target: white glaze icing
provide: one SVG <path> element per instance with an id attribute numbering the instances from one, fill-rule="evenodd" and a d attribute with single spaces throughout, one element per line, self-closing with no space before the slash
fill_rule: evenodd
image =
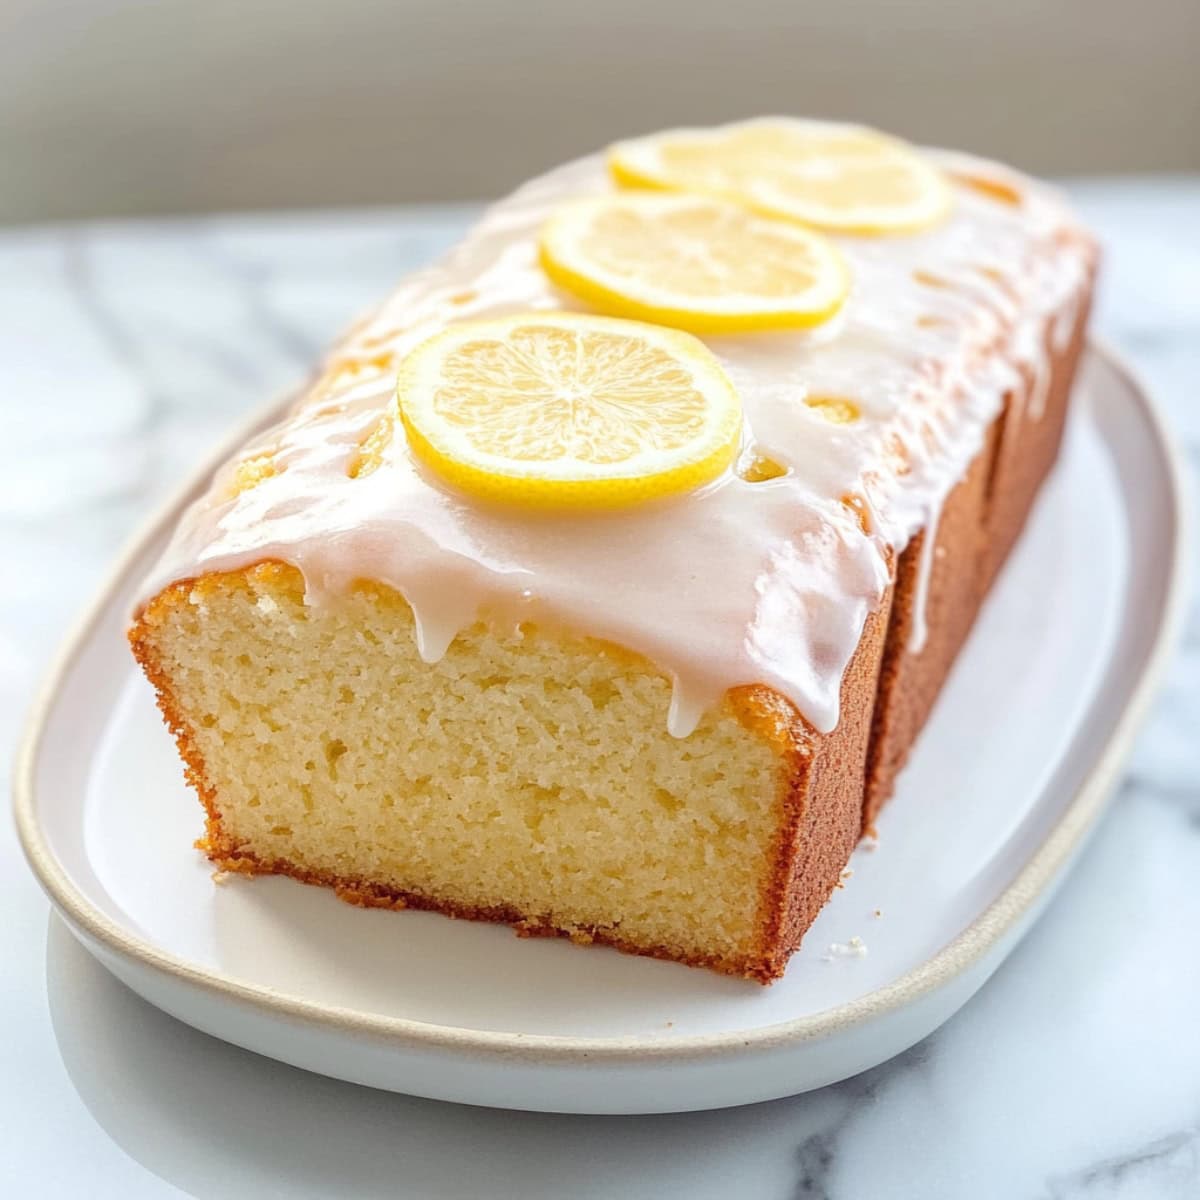
<path id="1" fill-rule="evenodd" d="M 911 654 L 918 654 L 923 650 L 928 638 L 928 624 L 927 603 L 934 562 L 937 556 L 937 543 L 942 504 L 936 502 L 923 529 L 923 536 L 920 547 L 914 593 L 913 610 L 909 639 L 906 649 Z"/>
<path id="2" fill-rule="evenodd" d="M 670 732 L 685 737 L 729 687 L 760 682 L 782 693 L 821 732 L 837 725 L 840 681 L 870 612 L 886 589 L 896 555 L 923 526 L 932 548 L 940 506 L 979 448 L 1008 391 L 1048 377 L 1047 340 L 1058 341 L 1090 268 L 1094 248 L 1054 192 L 992 163 L 931 151 L 950 172 L 1003 179 L 1022 194 L 1019 207 L 958 186 L 952 216 L 936 229 L 905 237 L 837 238 L 855 276 L 852 294 L 839 317 L 814 331 L 706 339 L 741 392 L 746 419 L 744 445 L 788 468 L 781 477 L 750 484 L 733 471 L 691 495 L 617 513 L 545 514 L 488 506 L 455 493 L 413 460 L 399 431 L 376 471 L 351 478 L 360 445 L 387 413 L 394 360 L 450 321 L 527 311 L 583 308 L 550 284 L 536 263 L 536 232 L 558 202 L 611 187 L 599 157 L 577 161 L 532 182 L 495 207 L 446 259 L 410 277 L 386 303 L 335 347 L 322 377 L 285 419 L 237 457 L 271 455 L 278 473 L 233 496 L 229 464 L 187 514 L 141 592 L 140 605 L 171 583 L 272 558 L 292 564 L 304 575 L 307 602 L 319 605 L 363 578 L 393 586 L 413 605 L 420 657 L 435 663 L 458 632 L 480 617 L 506 623 L 549 622 L 629 647 L 655 663 L 673 679 Z M 803 401 L 821 395 L 852 398 L 863 414 L 853 425 L 834 425 Z M 845 496 L 862 497 L 870 532 L 844 502 Z M 1034 394 L 1025 408 L 1039 416 L 1046 398 Z"/>

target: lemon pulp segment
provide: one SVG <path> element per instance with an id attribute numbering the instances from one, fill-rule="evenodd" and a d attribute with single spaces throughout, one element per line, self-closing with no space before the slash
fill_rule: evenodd
<path id="1" fill-rule="evenodd" d="M 758 216 L 736 204 L 703 196 L 629 190 L 564 204 L 543 227 L 539 245 L 542 266 L 553 281 L 604 312 L 706 333 L 730 333 L 813 326 L 835 315 L 849 292 L 849 273 L 840 254 L 828 239 L 797 224 Z"/>
<path id="2" fill-rule="evenodd" d="M 548 508 L 614 508 L 692 490 L 712 480 L 727 468 L 738 450 L 742 408 L 736 391 L 714 355 L 690 334 L 636 322 L 572 313 L 532 314 L 454 325 L 417 347 L 401 365 L 397 390 L 397 409 L 415 456 L 461 490 L 496 501 Z"/>

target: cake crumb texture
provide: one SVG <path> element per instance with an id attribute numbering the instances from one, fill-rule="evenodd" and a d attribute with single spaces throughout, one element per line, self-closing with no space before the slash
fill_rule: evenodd
<path id="1" fill-rule="evenodd" d="M 318 607 L 306 607 L 300 572 L 274 562 L 175 585 L 150 604 L 132 635 L 209 812 L 206 852 L 226 871 L 279 871 L 335 886 L 343 899 L 367 906 L 438 908 L 453 914 L 511 921 L 525 934 L 562 933 L 578 941 L 602 940 L 746 975 L 764 974 L 766 906 L 787 900 L 771 893 L 772 878 L 792 848 L 779 845 L 789 810 L 804 808 L 794 786 L 806 774 L 810 734 L 792 708 L 764 689 L 739 689 L 685 741 L 665 732 L 671 682 L 642 659 L 620 648 L 531 626 L 503 632 L 480 623 L 460 635 L 438 665 L 418 658 L 411 609 L 398 593 L 368 583 Z"/>

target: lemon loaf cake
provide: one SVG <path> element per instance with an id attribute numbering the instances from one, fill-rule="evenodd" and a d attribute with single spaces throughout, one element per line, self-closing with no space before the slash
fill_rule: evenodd
<path id="1" fill-rule="evenodd" d="M 1054 190 L 990 161 L 913 147 L 864 128 L 775 118 L 639 138 L 549 173 L 494 207 L 443 261 L 417 274 L 343 339 L 287 414 L 240 451 L 189 509 L 141 595 L 129 635 L 208 816 L 202 848 L 224 870 L 292 875 L 362 905 L 430 909 L 770 981 L 780 975 L 887 796 L 1057 451 L 1092 288 L 1097 251 Z"/>

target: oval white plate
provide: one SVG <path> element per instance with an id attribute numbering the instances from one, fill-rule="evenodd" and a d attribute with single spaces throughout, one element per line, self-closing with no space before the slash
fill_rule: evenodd
<path id="1" fill-rule="evenodd" d="M 282 879 L 213 881 L 210 865 L 192 847 L 201 813 L 122 636 L 131 594 L 187 498 L 201 485 L 212 462 L 136 541 L 70 641 L 38 705 L 17 766 L 18 827 L 32 867 L 77 937 L 116 975 L 156 1005 L 210 1034 L 317 1072 L 412 1094 L 495 1106 L 590 1113 L 675 1111 L 743 1104 L 814 1088 L 861 1071 L 905 1049 L 947 1019 L 997 967 L 1045 902 L 1100 812 L 1170 645 L 1181 606 L 1182 509 L 1173 455 L 1148 400 L 1110 354 L 1091 349 L 1083 372 L 1064 456 L 964 652 L 880 827 L 880 844 L 857 850 L 848 879 L 814 925 L 783 980 L 769 989 L 674 965 L 546 940 L 518 940 L 505 928 L 448 920 L 435 914 L 364 911 L 342 904 L 329 892 Z M 857 937 L 867 953 L 844 953 Z"/>

